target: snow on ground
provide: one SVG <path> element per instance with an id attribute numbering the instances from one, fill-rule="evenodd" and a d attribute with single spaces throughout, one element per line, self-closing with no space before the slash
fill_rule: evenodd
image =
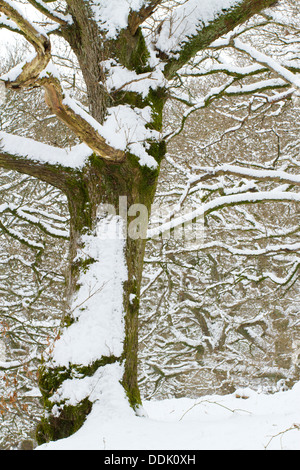
<path id="1" fill-rule="evenodd" d="M 119 406 L 115 408 L 110 406 L 105 409 L 96 402 L 91 413 L 80 430 L 69 438 L 42 445 L 36 450 L 185 450 L 300 450 L 300 382 L 288 391 L 282 391 L 269 395 L 256 392 L 250 389 L 238 389 L 235 393 L 224 396 L 211 395 L 193 399 L 185 398 L 156 401 L 144 401 L 144 407 L 149 417 L 136 417 L 130 409 L 126 411 L 121 396 Z"/>

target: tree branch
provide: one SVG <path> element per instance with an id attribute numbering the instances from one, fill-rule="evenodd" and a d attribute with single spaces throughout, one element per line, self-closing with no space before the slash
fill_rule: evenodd
<path id="1" fill-rule="evenodd" d="M 33 45 L 36 51 L 36 56 L 28 58 L 28 61 L 16 67 L 0 78 L 8 88 L 17 89 L 29 86 L 43 86 L 45 90 L 45 100 L 52 112 L 98 155 L 102 158 L 113 162 L 124 160 L 124 151 L 121 151 L 107 144 L 105 138 L 101 136 L 101 127 L 99 123 L 86 112 L 81 109 L 72 99 L 67 97 L 62 87 L 56 71 L 52 66 L 50 70 L 47 66 L 51 58 L 51 45 L 48 36 L 37 29 L 6 1 L 0 1 L 0 10 L 17 24 L 27 40 Z"/>
<path id="2" fill-rule="evenodd" d="M 265 54 L 248 45 L 243 43 L 240 39 L 234 38 L 236 39 L 232 39 L 232 43 L 235 48 L 240 51 L 245 52 L 253 59 L 260 64 L 267 67 L 270 70 L 274 72 L 287 82 L 293 86 L 300 90 L 300 79 L 296 75 L 273 59 Z"/>
<path id="3" fill-rule="evenodd" d="M 0 214 L 8 212 L 20 219 L 21 219 L 37 227 L 45 233 L 53 237 L 60 238 L 68 240 L 69 239 L 69 235 L 67 231 L 60 228 L 53 228 L 51 225 L 44 222 L 37 217 L 32 214 L 32 211 L 26 210 L 25 212 L 24 208 L 17 206 L 14 204 L 7 204 L 3 203 L 5 204 L 0 205 Z"/>
<path id="4" fill-rule="evenodd" d="M 244 168 L 237 166 L 233 165 L 225 164 L 214 168 L 203 168 L 205 174 L 199 176 L 194 178 L 193 179 L 190 184 L 190 187 L 218 176 L 227 175 L 238 176 L 238 177 L 254 179 L 261 181 L 268 181 L 277 182 L 283 184 L 291 184 L 296 186 L 300 186 L 300 176 L 298 175 L 290 174 L 284 171 L 278 170 L 259 170 Z"/>
<path id="5" fill-rule="evenodd" d="M 189 0 L 176 8 L 169 17 L 162 24 L 159 30 L 156 45 L 161 57 L 166 63 L 164 71 L 167 78 L 172 78 L 179 69 L 183 67 L 186 63 L 200 51 L 206 48 L 214 41 L 219 38 L 264 9 L 274 4 L 274 0 L 248 0 L 232 1 L 232 8 L 226 7 L 218 13 L 213 12 L 213 17 L 206 19 L 202 18 L 203 8 L 194 0 Z"/>
<path id="6" fill-rule="evenodd" d="M 28 0 L 29 3 L 32 4 L 35 8 L 46 16 L 53 21 L 63 26 L 66 26 L 72 22 L 72 18 L 70 16 L 66 16 L 58 12 L 57 12 L 45 5 L 45 2 L 41 2 L 37 0 Z"/>
<path id="7" fill-rule="evenodd" d="M 76 178 L 75 171 L 72 171 L 72 152 L 69 153 L 65 150 L 37 142 L 31 139 L 5 133 L 1 131 L 0 136 L 0 167 L 10 170 L 12 170 L 35 177 L 52 185 L 66 193 L 67 185 L 72 179 Z M 50 162 L 50 156 L 52 156 L 53 165 Z"/>
<path id="8" fill-rule="evenodd" d="M 139 26 L 148 18 L 152 15 L 155 9 L 158 5 L 162 3 L 163 0 L 150 0 L 152 1 L 145 2 L 145 3 L 139 11 L 131 11 L 128 20 L 128 29 L 133 36 L 136 32 Z"/>
<path id="9" fill-rule="evenodd" d="M 40 80 L 40 84 L 45 88 L 45 99 L 46 103 L 52 112 L 86 144 L 90 147 L 92 151 L 102 158 L 109 161 L 118 162 L 124 160 L 125 156 L 124 152 L 113 147 L 106 143 L 105 138 L 101 136 L 101 125 L 91 116 L 76 104 L 76 102 L 66 95 L 62 87 L 59 79 L 50 73 L 46 73 Z"/>
<path id="10" fill-rule="evenodd" d="M 272 190 L 270 191 L 249 192 L 238 194 L 234 194 L 227 196 L 221 196 L 211 201 L 201 205 L 199 208 L 187 214 L 174 218 L 170 222 L 164 223 L 157 227 L 147 231 L 147 239 L 155 238 L 175 228 L 191 222 L 196 219 L 207 215 L 215 211 L 228 207 L 244 204 L 262 203 L 278 201 L 279 202 L 300 202 L 300 194 L 286 191 L 279 191 Z"/>
<path id="11" fill-rule="evenodd" d="M 22 13 L 13 7 L 10 2 L 0 0 L 0 12 L 4 13 L 7 17 L 15 23 L 22 33 L 35 49 L 36 55 L 17 68 L 13 69 L 13 73 L 9 73 L 0 79 L 5 81 L 7 88 L 17 89 L 26 86 L 33 85 L 41 72 L 46 67 L 50 60 L 51 56 L 51 46 L 50 41 L 47 35 L 34 27 L 22 14 Z"/>

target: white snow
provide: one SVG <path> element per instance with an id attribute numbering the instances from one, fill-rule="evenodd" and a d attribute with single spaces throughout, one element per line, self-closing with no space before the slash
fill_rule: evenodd
<path id="1" fill-rule="evenodd" d="M 147 153 L 146 142 L 149 139 L 154 139 L 159 140 L 160 134 L 156 131 L 150 129 L 145 126 L 151 122 L 152 114 L 150 106 L 141 109 L 136 107 L 133 108 L 128 105 L 119 105 L 109 109 L 108 114 L 102 127 L 99 133 L 103 136 L 108 144 L 111 145 L 120 150 L 128 150 L 139 158 L 140 165 L 155 168 L 157 167 L 157 163 L 153 157 Z"/>
<path id="2" fill-rule="evenodd" d="M 124 253 L 124 239 L 120 236 L 122 229 L 123 219 L 118 216 L 109 216 L 109 218 L 100 218 L 97 227 L 96 233 L 82 236 L 83 247 L 82 252 L 77 255 L 82 260 L 93 258 L 94 262 L 82 273 L 79 280 L 80 288 L 73 300 L 71 308 L 75 322 L 65 330 L 60 338 L 55 342 L 52 354 L 52 361 L 55 366 L 63 366 L 68 367 L 69 363 L 87 366 L 103 356 L 120 356 L 123 350 L 124 334 L 123 284 L 127 279 L 127 268 Z"/>
<path id="3" fill-rule="evenodd" d="M 27 158 L 41 163 L 46 163 L 54 165 L 60 165 L 72 168 L 81 168 L 85 163 L 88 157 L 92 154 L 92 150 L 85 144 L 80 144 L 75 146 L 70 149 L 64 149 L 48 145 L 29 138 L 22 137 L 4 132 L 0 132 L 0 151 L 17 156 L 21 158 Z"/>
<path id="4" fill-rule="evenodd" d="M 69 379 L 63 382 L 62 386 L 58 390 L 50 400 L 56 403 L 63 399 L 67 405 L 75 405 L 88 396 L 90 401 L 95 403 L 96 409 L 99 399 L 102 410 L 101 410 L 104 420 L 107 413 L 118 413 L 125 416 L 130 416 L 134 415 L 133 410 L 129 408 L 125 392 L 120 383 L 123 375 L 123 366 L 118 363 L 109 364 L 98 369 L 94 375 L 90 377 Z M 52 412 L 55 415 L 59 415 L 60 409 L 58 405 L 54 405 Z"/>
<path id="5" fill-rule="evenodd" d="M 110 38 L 115 38 L 118 32 L 122 29 L 127 27 L 128 23 L 128 17 L 131 10 L 135 11 L 139 11 L 145 2 L 145 0 L 94 0 L 89 2 L 95 19 L 99 24 L 102 30 L 106 31 L 107 37 Z"/>
<path id="6" fill-rule="evenodd" d="M 158 66 L 155 71 L 139 74 L 122 66 L 112 59 L 101 62 L 107 74 L 107 78 L 105 84 L 108 91 L 119 90 L 140 93 L 144 99 L 149 93 L 150 89 L 155 89 L 166 85 L 166 81 L 162 72 Z"/>
<path id="7" fill-rule="evenodd" d="M 68 438 L 42 445 L 37 450 L 141 450 L 282 450 L 300 450 L 300 408 L 299 404 L 300 382 L 288 391 L 282 391 L 269 395 L 248 389 L 238 389 L 232 394 L 223 396 L 213 395 L 205 396 L 194 399 L 185 398 L 156 401 L 145 401 L 143 405 L 148 417 L 137 417 L 127 406 L 122 389 L 116 383 L 112 388 L 110 378 L 116 372 L 116 368 L 106 371 L 102 377 L 103 401 L 107 407 L 96 401 L 90 414 L 81 429 Z"/>

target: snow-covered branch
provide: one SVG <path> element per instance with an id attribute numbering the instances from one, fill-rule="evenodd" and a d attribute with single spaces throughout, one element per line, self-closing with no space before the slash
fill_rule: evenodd
<path id="1" fill-rule="evenodd" d="M 235 165 L 226 164 L 218 166 L 211 168 L 199 168 L 205 173 L 200 176 L 196 176 L 189 181 L 190 186 L 206 181 L 214 177 L 225 175 L 230 175 L 253 179 L 261 181 L 272 181 L 284 184 L 289 184 L 297 186 L 300 186 L 300 176 L 295 174 L 291 174 L 281 170 L 261 170 L 246 168 Z"/>
<path id="2" fill-rule="evenodd" d="M 98 123 L 92 116 L 76 103 L 76 101 L 67 94 L 62 85 L 57 72 L 51 64 L 40 76 L 40 84 L 45 88 L 45 101 L 51 110 L 64 124 L 70 128 L 81 141 L 88 145 L 90 149 L 105 160 L 115 161 L 113 162 L 124 160 L 124 149 L 119 149 L 107 143 L 107 139 L 102 135 L 106 133 L 104 126 Z"/>
<path id="3" fill-rule="evenodd" d="M 0 166 L 7 169 L 13 170 L 36 177 L 64 191 L 66 190 L 65 183 L 66 181 L 64 176 L 71 178 L 71 172 L 65 173 L 63 168 L 70 169 L 74 169 L 82 167 L 87 158 L 92 154 L 90 148 L 83 144 L 74 147 L 70 150 L 54 147 L 34 140 L 29 138 L 22 137 L 4 132 L 0 132 Z M 62 168 L 58 173 L 58 167 Z"/>
<path id="4" fill-rule="evenodd" d="M 36 242 L 33 240 L 31 240 L 15 230 L 4 224 L 3 224 L 0 219 L 0 230 L 7 234 L 8 235 L 22 244 L 32 249 L 40 251 L 44 249 L 44 245 L 41 243 Z"/>
<path id="5" fill-rule="evenodd" d="M 3 213 L 8 212 L 14 215 L 23 220 L 28 222 L 33 225 L 36 226 L 48 235 L 59 238 L 68 239 L 69 237 L 68 232 L 59 228 L 55 228 L 49 224 L 46 223 L 34 215 L 29 207 L 19 207 L 14 204 L 7 204 L 5 203 L 0 205 L 0 214 Z"/>
<path id="6" fill-rule="evenodd" d="M 36 27 L 28 20 L 24 16 L 14 5 L 12 1 L 4 1 L 0 3 L 0 11 L 6 15 L 9 20 L 14 22 L 26 38 L 35 47 L 35 54 L 31 54 L 23 63 L 19 64 L 7 73 L 1 76 L 0 80 L 5 83 L 7 88 L 18 89 L 22 87 L 35 86 L 43 86 L 45 90 L 45 100 L 51 111 L 55 113 L 60 120 L 72 130 L 81 141 L 86 143 L 93 152 L 105 159 L 115 161 L 119 161 L 124 159 L 124 151 L 108 144 L 102 134 L 102 126 L 90 115 L 79 106 L 66 92 L 63 88 L 58 72 L 53 65 L 49 63 L 51 56 L 51 46 L 49 38 L 44 30 Z"/>
<path id="7" fill-rule="evenodd" d="M 280 254 L 295 254 L 296 256 L 300 249 L 300 243 L 294 243 L 288 244 L 284 243 L 280 243 L 276 245 L 269 245 L 264 248 L 256 247 L 258 248 L 237 248 L 231 245 L 226 244 L 225 242 L 213 241 L 198 246 L 193 249 L 189 247 L 190 248 L 184 248 L 171 250 L 167 250 L 164 252 L 164 256 L 168 256 L 177 254 L 190 253 L 194 251 L 204 251 L 219 250 L 223 250 L 235 256 L 251 257 L 255 257 L 263 255 L 266 256 L 274 256 Z M 149 262 L 156 263 L 162 260 L 151 259 L 147 261 Z"/>
<path id="8" fill-rule="evenodd" d="M 290 71 L 285 67 L 275 60 L 263 53 L 254 48 L 248 44 L 243 43 L 239 38 L 233 38 L 232 43 L 236 49 L 240 51 L 245 52 L 258 63 L 266 67 L 270 70 L 274 72 L 287 82 L 297 89 L 299 93 L 300 87 L 300 77 L 296 75 Z"/>
<path id="9" fill-rule="evenodd" d="M 169 231 L 177 227 L 191 222 L 196 219 L 207 215 L 223 208 L 243 204 L 266 203 L 266 202 L 279 201 L 284 202 L 289 201 L 300 202 L 300 194 L 278 190 L 272 190 L 270 191 L 246 192 L 244 193 L 218 197 L 209 202 L 203 204 L 197 209 L 181 216 L 177 217 L 166 223 L 162 223 L 159 227 L 153 228 L 148 230 L 147 235 L 149 239 L 158 237 L 164 233 Z"/>
<path id="10" fill-rule="evenodd" d="M 44 1 L 40 0 L 29 0 L 27 1 L 31 4 L 39 11 L 48 18 L 56 23 L 63 26 L 68 26 L 66 25 L 72 24 L 72 17 L 69 15 L 64 15 L 61 13 L 49 7 Z"/>
<path id="11" fill-rule="evenodd" d="M 166 62 L 165 73 L 168 78 L 172 77 L 181 68 L 193 57 L 201 50 L 205 49 L 214 41 L 248 19 L 256 13 L 263 9 L 268 7 L 274 3 L 274 0 L 260 0 L 254 2 L 250 0 L 214 0 L 209 2 L 205 2 L 197 0 L 187 0 L 175 8 L 172 8 L 169 15 L 162 23 L 158 30 L 155 45 L 157 49 L 161 53 L 162 59 Z"/>

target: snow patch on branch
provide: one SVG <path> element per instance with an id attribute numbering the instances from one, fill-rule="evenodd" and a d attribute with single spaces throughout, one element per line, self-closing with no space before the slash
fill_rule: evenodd
<path id="1" fill-rule="evenodd" d="M 4 14 L 0 14 L 0 25 L 4 25 L 2 26 L 5 27 L 9 29 L 17 32 L 21 32 L 20 28 L 18 27 L 16 23 L 15 23 L 11 20 L 5 15 Z"/>
<path id="2" fill-rule="evenodd" d="M 108 110 L 108 115 L 101 129 L 101 134 L 105 139 L 108 144 L 120 150 L 126 151 L 127 150 L 139 158 L 140 165 L 156 169 L 157 163 L 153 157 L 147 153 L 147 149 L 148 145 L 146 140 L 159 140 L 160 136 L 159 132 L 150 129 L 146 127 L 152 120 L 152 112 L 150 106 L 143 108 L 132 107 L 128 105 L 119 105 Z"/>
<path id="3" fill-rule="evenodd" d="M 106 85 L 108 92 L 122 90 L 124 91 L 140 93 L 144 99 L 149 93 L 150 89 L 156 89 L 160 87 L 164 87 L 166 84 L 165 78 L 158 66 L 156 70 L 150 72 L 139 74 L 120 65 L 113 58 L 102 62 L 103 67 L 107 73 Z"/>
<path id="4" fill-rule="evenodd" d="M 22 137 L 4 132 L 0 132 L 0 152 L 6 153 L 18 157 L 44 164 L 59 165 L 70 168 L 81 168 L 85 163 L 88 157 L 92 154 L 92 150 L 85 144 L 80 144 L 75 146 L 70 149 L 64 149 L 41 143 L 29 138 Z"/>
<path id="5" fill-rule="evenodd" d="M 139 11 L 145 3 L 145 0 L 94 0 L 89 2 L 92 11 L 94 15 L 94 18 L 102 30 L 106 31 L 107 38 L 112 39 L 116 38 L 118 32 L 128 26 L 128 18 L 130 11 Z"/>
<path id="6" fill-rule="evenodd" d="M 18 64 L 10 70 L 5 74 L 3 74 L 0 78 L 1 81 L 8 82 L 13 82 L 17 80 L 17 79 L 21 74 L 22 73 L 25 66 L 33 61 L 37 55 L 34 51 L 33 53 L 29 54 L 27 58 L 23 61 Z"/>

